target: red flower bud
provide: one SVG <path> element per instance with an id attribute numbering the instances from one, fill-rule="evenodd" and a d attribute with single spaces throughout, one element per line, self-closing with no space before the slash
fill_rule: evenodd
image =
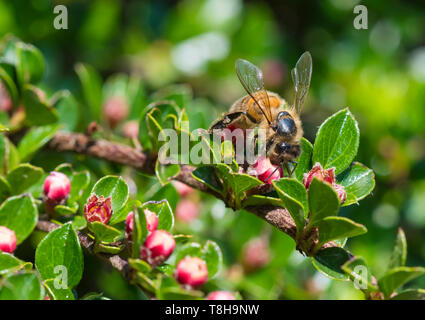
<path id="1" fill-rule="evenodd" d="M 2 252 L 13 253 L 16 248 L 17 243 L 17 239 L 14 231 L 4 226 L 0 226 L 0 252 Z"/>
<path id="2" fill-rule="evenodd" d="M 194 190 L 193 188 L 179 181 L 174 180 L 172 183 L 175 188 L 180 196 L 184 197 L 193 192 Z"/>
<path id="3" fill-rule="evenodd" d="M 59 203 L 68 197 L 70 190 L 71 186 L 70 181 L 66 175 L 60 172 L 51 172 L 49 176 L 45 179 L 44 184 L 43 190 L 44 194 L 49 200 L 53 200 L 54 202 Z"/>
<path id="4" fill-rule="evenodd" d="M 131 121 L 127 121 L 124 125 L 122 130 L 125 137 L 132 139 L 133 138 L 138 138 L 139 126 L 139 124 L 137 120 L 133 120 Z"/>
<path id="5" fill-rule="evenodd" d="M 215 292 L 211 292 L 206 298 L 206 300 L 236 300 L 236 299 L 232 293 L 228 291 L 213 291 Z"/>
<path id="6" fill-rule="evenodd" d="M 337 193 L 340 199 L 341 203 L 345 202 L 346 198 L 346 192 L 343 186 L 336 183 L 335 174 L 335 167 L 328 169 L 323 169 L 320 163 L 316 163 L 313 167 L 308 173 L 304 174 L 303 182 L 307 190 L 309 188 L 312 181 L 314 177 L 318 178 L 319 180 L 327 182 L 332 185 L 332 186 Z"/>
<path id="7" fill-rule="evenodd" d="M 267 240 L 261 237 L 250 240 L 245 246 L 244 245 L 242 259 L 243 257 L 243 265 L 247 271 L 251 271 L 256 270 L 264 266 L 269 262 L 270 258 L 269 250 L 268 249 L 269 245 Z"/>
<path id="8" fill-rule="evenodd" d="M 115 126 L 126 118 L 128 114 L 128 108 L 127 103 L 124 97 L 116 96 L 112 97 L 107 100 L 104 106 L 104 115 L 107 120 L 112 128 L 116 127 Z"/>
<path id="9" fill-rule="evenodd" d="M 208 277 L 208 273 L 207 266 L 204 260 L 197 257 L 190 257 L 188 256 L 180 261 L 177 265 L 175 272 L 175 277 L 180 284 L 185 285 L 192 287 L 199 287 L 203 285 L 207 281 Z"/>
<path id="10" fill-rule="evenodd" d="M 270 161 L 270 159 L 266 157 L 260 157 L 253 166 L 253 168 L 249 169 L 248 173 L 251 175 L 255 176 L 260 180 L 264 182 L 264 183 L 271 184 L 273 180 L 275 180 L 280 179 L 283 175 L 282 167 L 276 170 L 277 167 L 273 165 Z"/>
<path id="11" fill-rule="evenodd" d="M 171 234 L 164 230 L 155 230 L 149 234 L 140 250 L 140 258 L 148 262 L 151 266 L 155 266 L 160 264 L 167 260 L 173 251 L 175 246 L 175 242 L 174 238 Z"/>
<path id="12" fill-rule="evenodd" d="M 185 199 L 184 199 L 180 201 L 179 201 L 177 205 L 175 213 L 176 213 L 176 217 L 181 221 L 189 223 L 190 222 L 197 218 L 197 217 L 199 213 L 199 209 L 198 205 L 193 202 L 193 201 Z"/>
<path id="13" fill-rule="evenodd" d="M 111 199 L 110 197 L 105 199 L 102 195 L 99 199 L 94 193 L 90 198 L 84 207 L 84 213 L 85 217 L 88 222 L 93 222 L 98 221 L 104 224 L 107 224 L 112 216 Z"/>

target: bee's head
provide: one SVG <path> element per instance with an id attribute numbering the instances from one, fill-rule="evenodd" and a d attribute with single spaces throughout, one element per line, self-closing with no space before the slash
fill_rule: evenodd
<path id="1" fill-rule="evenodd" d="M 296 135 L 297 131 L 297 128 L 294 120 L 292 116 L 287 111 L 283 111 L 278 114 L 276 121 L 276 124 L 274 125 L 274 129 L 277 135 L 281 136 L 282 137 L 288 137 Z"/>

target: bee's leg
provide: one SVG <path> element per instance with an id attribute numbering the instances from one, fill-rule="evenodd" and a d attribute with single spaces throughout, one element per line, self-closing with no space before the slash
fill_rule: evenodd
<path id="1" fill-rule="evenodd" d="M 219 130 L 224 129 L 231 123 L 242 115 L 246 115 L 246 112 L 235 112 L 231 113 L 224 115 L 223 119 L 220 120 L 216 122 L 211 126 L 209 130 L 211 131 L 214 130 Z"/>
<path id="2" fill-rule="evenodd" d="M 291 160 L 293 161 L 289 161 L 293 164 L 292 172 L 291 170 L 291 177 L 292 175 L 296 169 L 298 164 L 298 162 L 294 160 Z"/>
<path id="3" fill-rule="evenodd" d="M 288 162 L 284 162 L 283 164 L 285 168 L 288 173 L 288 175 L 291 179 L 292 177 L 292 173 L 293 173 L 290 169 L 288 165 Z"/>
<path id="4" fill-rule="evenodd" d="M 280 167 L 276 167 L 276 168 L 267 178 L 264 182 L 266 183 L 271 176 L 273 176 L 273 175 L 279 168 Z"/>

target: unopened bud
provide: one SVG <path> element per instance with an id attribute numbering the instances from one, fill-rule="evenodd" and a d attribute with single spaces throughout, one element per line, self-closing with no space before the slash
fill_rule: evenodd
<path id="1" fill-rule="evenodd" d="M 142 246 L 140 250 L 140 258 L 146 261 L 152 266 L 156 266 L 164 262 L 171 255 L 173 251 L 175 246 L 175 242 L 174 238 L 171 234 L 164 230 L 155 230 L 148 235 L 145 242 Z"/>
<path id="2" fill-rule="evenodd" d="M 114 96 L 116 97 L 112 97 L 107 100 L 104 106 L 104 113 L 105 117 L 109 123 L 112 128 L 116 127 L 117 124 L 123 121 L 127 117 L 128 113 L 128 108 L 127 103 L 125 98 L 120 96 Z"/>
<path id="3" fill-rule="evenodd" d="M 208 273 L 207 266 L 204 260 L 197 257 L 190 257 L 188 256 L 180 261 L 177 265 L 175 273 L 175 277 L 180 284 L 185 285 L 192 287 L 199 287 L 203 285 L 207 281 L 208 277 Z"/>
<path id="4" fill-rule="evenodd" d="M 176 213 L 176 217 L 181 221 L 189 223 L 190 222 L 197 218 L 199 213 L 199 208 L 197 204 L 196 205 L 193 201 L 186 199 L 182 199 L 184 200 L 179 201 L 177 205 L 175 213 Z"/>
<path id="5" fill-rule="evenodd" d="M 244 246 L 243 251 L 242 259 L 244 268 L 248 271 L 253 271 L 265 266 L 270 260 L 270 256 L 268 247 L 269 247 L 268 241 L 262 237 L 258 237 L 260 238 L 255 238 L 251 240 Z"/>
<path id="6" fill-rule="evenodd" d="M 282 175 L 283 177 L 283 172 L 281 168 L 278 168 L 271 163 L 269 158 L 265 157 L 260 157 L 253 166 L 253 168 L 250 168 L 248 172 L 251 175 L 255 176 L 260 180 L 264 182 L 264 183 L 271 184 L 273 180 L 275 180 L 280 179 Z"/>
<path id="7" fill-rule="evenodd" d="M 105 199 L 102 195 L 98 198 L 94 193 L 90 198 L 84 207 L 84 213 L 85 217 L 88 222 L 93 222 L 97 221 L 107 225 L 112 215 L 111 198 L 109 197 Z"/>
<path id="8" fill-rule="evenodd" d="M 71 185 L 70 181 L 66 175 L 60 172 L 51 172 L 49 176 L 45 179 L 43 189 L 44 195 L 48 198 L 46 199 L 52 200 L 58 203 L 62 202 L 63 200 L 67 198 L 70 192 Z"/>
<path id="9" fill-rule="evenodd" d="M 16 248 L 17 243 L 17 239 L 14 231 L 4 226 L 0 226 L 0 252 L 2 252 L 13 253 Z"/>
<path id="10" fill-rule="evenodd" d="M 236 299 L 232 293 L 228 291 L 213 291 L 215 292 L 211 292 L 206 298 L 206 300 L 236 300 Z"/>

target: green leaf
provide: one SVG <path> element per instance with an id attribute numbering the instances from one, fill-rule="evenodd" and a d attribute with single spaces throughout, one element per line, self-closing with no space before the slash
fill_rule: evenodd
<path id="1" fill-rule="evenodd" d="M 251 206 L 271 205 L 276 206 L 284 206 L 283 201 L 279 198 L 274 197 L 265 195 L 252 195 L 247 198 L 247 199 L 243 201 L 242 206 L 245 208 Z"/>
<path id="2" fill-rule="evenodd" d="M 357 122 L 347 108 L 336 113 L 327 119 L 320 127 L 317 134 L 313 150 L 313 163 L 320 162 L 325 169 L 335 167 L 335 173 L 338 174 L 348 167 L 353 160 L 357 152 L 359 144 L 359 137 L 360 135 Z"/>
<path id="3" fill-rule="evenodd" d="M 143 244 L 148 234 L 146 217 L 143 208 L 134 207 L 133 210 L 134 214 L 133 219 L 132 246 L 132 258 L 138 258 L 140 254 L 140 248 Z"/>
<path id="4" fill-rule="evenodd" d="M 407 245 L 406 238 L 404 232 L 402 228 L 398 228 L 397 236 L 395 242 L 395 244 L 393 250 L 388 267 L 388 270 L 398 267 L 400 267 L 405 266 L 407 253 Z"/>
<path id="5" fill-rule="evenodd" d="M 33 272 L 29 272 L 8 276 L 0 286 L 0 300 L 43 300 L 45 296 L 44 288 L 41 283 L 37 275 Z"/>
<path id="6" fill-rule="evenodd" d="M 37 88 L 30 85 L 26 85 L 23 89 L 23 103 L 25 107 L 26 115 L 26 120 L 30 125 L 39 126 L 51 124 L 57 122 L 58 118 L 57 111 L 53 108 L 48 105 L 47 102 L 41 100 L 40 97 L 37 93 Z"/>
<path id="7" fill-rule="evenodd" d="M 0 203 L 4 201 L 11 193 L 11 188 L 9 182 L 2 176 L 0 176 Z"/>
<path id="8" fill-rule="evenodd" d="M 9 173 L 6 178 L 11 188 L 13 194 L 20 194 L 39 181 L 43 175 L 43 171 L 41 168 L 33 166 L 27 163 L 18 166 L 11 171 Z"/>
<path id="9" fill-rule="evenodd" d="M 302 152 L 300 156 L 297 160 L 298 163 L 294 172 L 294 175 L 297 180 L 301 182 L 303 181 L 304 173 L 306 173 L 310 170 L 312 165 L 311 162 L 312 155 L 313 151 L 313 146 L 307 139 L 303 138 L 301 140 L 301 148 Z"/>
<path id="10" fill-rule="evenodd" d="M 0 210 L 0 225 L 5 226 L 14 231 L 16 235 L 18 244 L 20 243 L 28 237 L 36 226 L 38 218 L 38 212 L 32 197 L 27 195 L 19 195 L 21 196 L 10 197 L 1 205 Z"/>
<path id="11" fill-rule="evenodd" d="M 77 215 L 77 217 L 76 215 L 72 221 L 72 225 L 74 229 L 76 231 L 84 229 L 87 225 L 87 221 L 84 216 L 81 216 Z"/>
<path id="12" fill-rule="evenodd" d="M 397 267 L 388 271 L 382 278 L 378 280 L 379 287 L 386 297 L 389 297 L 393 292 L 406 283 L 424 274 L 425 272 L 425 268 L 419 267 Z"/>
<path id="13" fill-rule="evenodd" d="M 350 276 L 350 280 L 352 281 L 363 290 L 368 291 L 375 291 L 379 290 L 372 284 L 372 276 L 371 272 L 364 259 L 360 257 L 354 257 L 348 261 L 344 265 L 343 263 L 342 269 Z"/>
<path id="14" fill-rule="evenodd" d="M 58 279 L 65 281 L 65 277 L 67 279 L 66 283 L 61 282 L 69 288 L 71 288 L 77 285 L 81 279 L 83 271 L 83 256 L 81 247 L 76 233 L 73 229 L 71 224 L 67 223 L 51 232 L 40 242 L 36 250 L 35 259 L 35 263 L 36 267 L 43 279 Z"/>
<path id="15" fill-rule="evenodd" d="M 56 124 L 52 125 L 49 125 L 38 127 L 31 128 L 18 144 L 18 151 L 21 161 L 29 161 L 35 153 L 37 151 L 45 145 L 56 133 L 60 126 Z"/>
<path id="16" fill-rule="evenodd" d="M 113 212 L 111 219 L 109 222 L 109 225 L 113 225 L 121 222 L 124 221 L 130 212 L 133 211 L 134 207 L 139 207 L 143 204 L 138 200 L 131 200 L 126 203 L 123 207 L 116 212 Z"/>
<path id="17" fill-rule="evenodd" d="M 158 158 L 155 165 L 155 172 L 156 176 L 161 184 L 163 185 L 167 184 L 170 180 L 171 179 L 178 175 L 180 171 L 180 165 L 176 164 L 163 165 L 159 160 L 159 158 Z"/>
<path id="18" fill-rule="evenodd" d="M 323 244 L 328 242 L 332 240 L 340 239 L 352 237 L 366 233 L 367 229 L 362 225 L 355 222 L 345 217 L 330 216 L 320 220 L 317 224 L 319 231 L 319 247 Z"/>
<path id="19" fill-rule="evenodd" d="M 314 177 L 310 185 L 308 192 L 308 197 L 310 212 L 310 220 L 309 225 L 314 226 L 321 220 L 327 217 L 332 216 L 336 216 L 338 213 L 340 205 L 340 201 L 338 195 L 329 183 L 320 180 Z"/>
<path id="20" fill-rule="evenodd" d="M 74 294 L 70 288 L 61 288 L 60 285 L 61 284 L 58 280 L 55 286 L 55 279 L 48 279 L 43 282 L 49 296 L 52 300 L 75 300 Z"/>
<path id="21" fill-rule="evenodd" d="M 84 97 L 87 104 L 90 109 L 92 116 L 97 120 L 101 119 L 102 104 L 103 100 L 102 85 L 102 80 L 100 76 L 92 66 L 85 64 L 79 63 L 75 66 L 75 70 L 80 80 Z"/>
<path id="22" fill-rule="evenodd" d="M 11 254 L 3 252 L 0 251 L 0 276 L 6 274 L 10 272 L 14 272 L 23 268 L 27 265 L 27 263 L 17 258 Z"/>
<path id="23" fill-rule="evenodd" d="M 153 212 L 157 215 L 158 219 L 158 225 L 157 229 L 162 230 L 170 231 L 173 227 L 174 223 L 174 216 L 171 208 L 167 200 L 166 199 L 159 201 L 150 201 L 145 203 L 141 206 L 140 210 L 144 210 L 148 209 L 148 210 Z"/>
<path id="24" fill-rule="evenodd" d="M 423 289 L 411 289 L 402 292 L 391 298 L 391 300 L 425 300 L 425 290 Z"/>
<path id="25" fill-rule="evenodd" d="M 71 215 L 75 214 L 78 209 L 78 207 L 73 208 L 63 205 L 56 205 L 54 208 L 57 213 L 61 215 Z"/>
<path id="26" fill-rule="evenodd" d="M 350 204 L 355 203 L 364 198 L 372 192 L 375 186 L 375 179 L 373 171 L 360 163 L 356 162 L 344 172 L 341 174 L 343 175 L 342 180 L 338 183 L 345 187 L 344 188 L 347 193 L 347 198 L 343 205 L 346 206 Z"/>
<path id="27" fill-rule="evenodd" d="M 175 261 L 176 265 L 181 260 L 188 256 L 195 257 L 200 257 L 200 259 L 203 255 L 202 248 L 200 244 L 195 242 L 191 242 L 181 246 L 176 252 L 176 256 Z"/>
<path id="28" fill-rule="evenodd" d="M 103 196 L 106 198 L 111 197 L 112 207 L 113 211 L 118 211 L 126 202 L 128 198 L 129 194 L 129 189 L 127 185 L 123 179 L 119 177 L 115 176 L 105 176 L 99 180 L 93 187 L 92 192 L 98 196 Z"/>
<path id="29" fill-rule="evenodd" d="M 92 223 L 89 223 L 88 226 L 89 230 L 93 232 L 95 236 L 96 241 L 99 242 L 111 243 L 116 241 L 117 238 L 121 235 L 121 231 L 118 230 L 110 226 L 102 224 L 101 222 L 96 221 Z"/>
<path id="30" fill-rule="evenodd" d="M 141 273 L 147 273 L 151 271 L 151 268 L 149 264 L 143 260 L 139 259 L 134 259 L 130 258 L 128 261 L 131 267 Z"/>
<path id="31" fill-rule="evenodd" d="M 78 103 L 72 94 L 67 90 L 63 90 L 54 96 L 55 101 L 54 106 L 57 111 L 58 115 L 59 123 L 64 125 L 63 130 L 71 132 L 75 129 L 78 123 L 79 117 L 79 110 Z"/>
<path id="32" fill-rule="evenodd" d="M 18 79 L 22 87 L 25 83 L 36 83 L 40 81 L 44 73 L 45 66 L 43 57 L 40 51 L 35 47 L 33 45 L 21 42 L 17 42 L 15 47 L 17 60 L 15 65 Z"/>
<path id="33" fill-rule="evenodd" d="M 342 267 L 352 256 L 351 254 L 342 248 L 338 247 L 328 247 L 330 248 L 320 249 L 312 259 L 313 264 L 316 268 L 319 271 L 330 278 L 336 280 L 348 280 L 348 276 Z"/>
<path id="34" fill-rule="evenodd" d="M 294 219 L 298 232 L 301 233 L 304 228 L 305 224 L 305 216 L 308 209 L 306 191 L 304 185 L 294 179 L 290 178 L 284 178 L 277 181 L 273 181 L 273 185 L 275 189 L 282 201 L 284 206 L 289 212 L 292 218 Z"/>
<path id="35" fill-rule="evenodd" d="M 208 240 L 205 244 L 202 249 L 202 259 L 206 262 L 208 271 L 208 275 L 209 279 L 211 279 L 217 275 L 220 270 L 222 263 L 222 255 L 221 251 L 219 247 L 214 241 Z"/>
<path id="36" fill-rule="evenodd" d="M 242 193 L 255 187 L 263 184 L 263 182 L 252 176 L 247 174 L 234 173 L 232 174 L 233 178 L 233 190 L 235 197 L 240 198 L 242 195 Z"/>
<path id="37" fill-rule="evenodd" d="M 189 290 L 178 287 L 169 287 L 169 288 L 162 290 L 160 294 L 160 299 L 163 300 L 197 300 L 203 297 L 203 292 L 198 290 Z"/>
<path id="38" fill-rule="evenodd" d="M 8 73 L 5 69 L 5 65 L 1 65 L 0 68 L 0 79 L 3 84 L 8 92 L 13 103 L 15 106 L 18 102 L 19 96 L 18 89 L 13 79 Z"/>
<path id="39" fill-rule="evenodd" d="M 217 193 L 221 193 L 223 187 L 216 174 L 213 166 L 202 166 L 197 168 L 192 172 L 192 176 L 197 180 L 203 183 L 211 189 L 217 192 Z"/>

